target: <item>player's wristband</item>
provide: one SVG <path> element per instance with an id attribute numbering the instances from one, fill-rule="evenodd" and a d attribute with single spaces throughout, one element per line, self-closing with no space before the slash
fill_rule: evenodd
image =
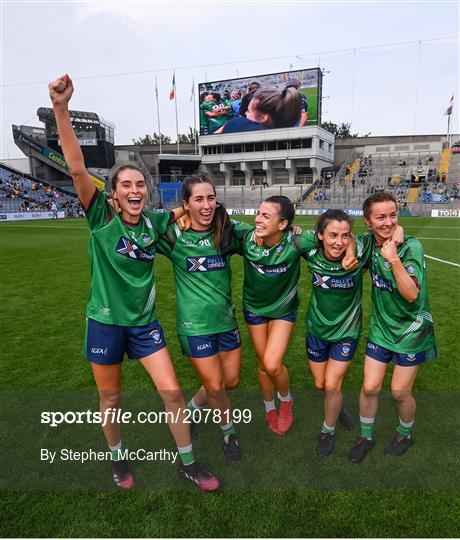
<path id="1" fill-rule="evenodd" d="M 400 258 L 398 258 L 400 257 L 393 259 L 388 262 L 392 265 L 397 262 L 400 262 Z"/>

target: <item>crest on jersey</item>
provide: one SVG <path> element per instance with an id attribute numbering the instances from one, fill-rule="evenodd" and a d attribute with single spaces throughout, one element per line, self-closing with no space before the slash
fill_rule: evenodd
<path id="1" fill-rule="evenodd" d="M 410 264 L 405 267 L 408 273 L 411 274 L 415 274 L 415 267 L 411 264 Z"/>
<path id="2" fill-rule="evenodd" d="M 283 253 L 285 249 L 285 248 L 284 244 L 279 244 L 275 249 L 276 253 L 279 254 Z"/>
<path id="3" fill-rule="evenodd" d="M 154 254 L 149 250 L 141 248 L 129 239 L 125 237 L 121 237 L 118 242 L 116 248 L 116 252 L 124 256 L 128 257 L 132 259 L 144 261 L 149 262 L 154 259 Z"/>
<path id="4" fill-rule="evenodd" d="M 388 261 L 384 261 L 384 268 L 389 271 L 391 270 L 391 265 Z"/>
<path id="5" fill-rule="evenodd" d="M 159 329 L 155 329 L 151 331 L 150 330 L 149 334 L 152 338 L 156 345 L 161 344 L 162 341 L 161 336 Z"/>

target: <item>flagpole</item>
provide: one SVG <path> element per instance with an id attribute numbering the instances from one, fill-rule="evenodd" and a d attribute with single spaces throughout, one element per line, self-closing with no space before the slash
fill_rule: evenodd
<path id="1" fill-rule="evenodd" d="M 192 85 L 192 92 L 191 97 L 193 109 L 194 132 L 194 141 L 195 155 L 199 154 L 198 153 L 197 144 L 197 136 L 196 121 L 196 117 L 195 96 L 195 87 L 194 78 L 193 76 Z"/>
<path id="2" fill-rule="evenodd" d="M 177 98 L 176 84 L 175 77 L 175 70 L 173 75 L 174 87 L 174 95 L 175 109 L 176 125 L 176 129 L 177 149 L 177 153 L 180 154 L 179 136 L 178 123 L 178 119 Z"/>
<path id="3" fill-rule="evenodd" d="M 160 121 L 160 114 L 159 107 L 158 92 L 157 81 L 157 77 L 155 77 L 155 91 L 156 97 L 157 117 L 158 122 L 159 140 L 159 153 L 162 154 L 162 141 Z"/>

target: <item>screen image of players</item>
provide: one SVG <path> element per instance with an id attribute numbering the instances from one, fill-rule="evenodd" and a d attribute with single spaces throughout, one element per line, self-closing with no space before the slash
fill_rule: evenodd
<path id="1" fill-rule="evenodd" d="M 166 411 L 172 412 L 177 421 L 168 418 L 168 423 L 180 456 L 179 475 L 205 491 L 215 491 L 220 482 L 195 460 L 189 426 L 185 421 L 185 405 L 161 326 L 156 317 L 155 303 L 156 286 L 153 268 L 156 244 L 161 234 L 167 231 L 168 224 L 184 213 L 181 209 L 171 213 L 159 213 L 144 210 L 148 195 L 146 182 L 141 170 L 132 164 L 119 167 L 112 177 L 112 204 L 108 203 L 106 195 L 97 190 L 86 168 L 82 152 L 72 126 L 68 105 L 73 93 L 73 84 L 67 73 L 49 85 L 49 93 L 65 158 L 72 173 L 72 178 L 85 213 L 90 231 L 89 251 L 91 274 L 91 286 L 87 309 L 87 320 L 84 352 L 90 363 L 98 390 L 101 413 L 120 408 L 122 363 L 125 353 L 144 367 L 162 397 Z M 128 461 L 124 456 L 120 425 L 110 414 L 102 429 L 112 456 L 111 464 L 113 480 L 118 487 L 129 490 L 134 486 L 134 478 Z"/>

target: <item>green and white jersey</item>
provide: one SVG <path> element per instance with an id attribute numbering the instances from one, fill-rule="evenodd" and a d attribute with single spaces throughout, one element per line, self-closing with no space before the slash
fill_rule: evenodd
<path id="1" fill-rule="evenodd" d="M 193 336 L 214 334 L 229 331 L 237 327 L 234 307 L 231 295 L 231 271 L 229 257 L 222 255 L 219 248 L 215 247 L 212 230 L 201 232 L 191 230 L 182 232 L 176 224 L 169 226 L 166 235 L 162 236 L 157 246 L 158 252 L 163 254 L 169 258 L 173 264 L 173 268 L 176 288 L 177 308 L 176 330 L 179 335 Z"/>
<path id="2" fill-rule="evenodd" d="M 211 132 L 213 132 L 225 124 L 232 115 L 231 107 L 225 115 L 214 117 L 210 117 L 206 116 L 205 112 L 214 112 L 222 110 L 224 107 L 228 106 L 232 107 L 230 103 L 226 101 L 220 104 L 212 102 L 203 101 L 200 107 L 200 112 L 201 110 L 205 119 L 206 117 L 207 124 Z"/>
<path id="3" fill-rule="evenodd" d="M 356 239 L 356 257 L 359 263 L 357 269 L 352 271 L 343 269 L 340 261 L 329 261 L 324 255 L 321 247 L 309 251 L 305 257 L 312 274 L 312 292 L 305 320 L 306 331 L 319 339 L 334 342 L 347 338 L 359 339 L 362 325 L 362 310 L 361 306 L 362 294 L 362 276 L 365 265 L 372 248 L 372 242 L 369 237 L 363 236 Z"/>
<path id="4" fill-rule="evenodd" d="M 403 244 L 398 247 L 398 256 L 405 268 L 420 290 L 417 299 L 411 303 L 404 299 L 400 294 L 392 270 L 391 264 L 387 262 L 381 254 L 381 250 L 374 244 L 370 264 L 372 279 L 372 312 L 369 335 L 369 340 L 394 352 L 405 353 L 414 353 L 430 349 L 435 346 L 433 319 L 428 300 L 425 266 L 423 249 L 419 241 L 415 237 L 407 236 Z"/>
<path id="5" fill-rule="evenodd" d="M 260 246 L 254 241 L 255 227 L 244 223 L 234 222 L 234 235 L 239 239 L 243 256 L 244 266 L 243 308 L 251 313 L 265 317 L 274 318 L 280 318 L 297 311 L 299 303 L 298 292 L 298 283 L 300 272 L 300 257 L 318 244 L 314 231 L 305 231 L 300 235 L 296 235 L 291 231 L 284 233 L 279 243 L 272 247 Z"/>
<path id="6" fill-rule="evenodd" d="M 94 198 L 86 212 L 86 216 L 90 230 L 89 253 L 90 271 L 92 279 L 87 308 L 87 317 L 102 323 L 126 326 L 140 326 L 145 325 L 156 319 L 155 308 L 156 293 L 153 262 L 155 255 L 155 244 L 161 233 L 165 232 L 171 217 L 171 213 L 143 212 L 139 224 L 135 226 L 127 226 L 108 203 L 105 194 L 97 190 Z"/>

